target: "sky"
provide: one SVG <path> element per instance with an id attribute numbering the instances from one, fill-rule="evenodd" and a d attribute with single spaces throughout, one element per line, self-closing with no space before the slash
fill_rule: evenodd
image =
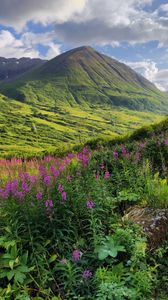
<path id="1" fill-rule="evenodd" d="M 0 0 L 0 55 L 7 58 L 12 57 L 36 57 L 46 59 L 50 59 L 70 49 L 81 46 L 91 46 L 103 53 L 127 64 L 140 73 L 162 90 L 168 91 L 168 0 L 46 0 Z"/>

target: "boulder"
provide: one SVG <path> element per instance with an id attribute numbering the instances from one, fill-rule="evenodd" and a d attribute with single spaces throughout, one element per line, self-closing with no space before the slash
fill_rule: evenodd
<path id="1" fill-rule="evenodd" d="M 136 206 L 129 208 L 125 213 L 122 220 L 127 221 L 125 220 L 138 224 L 142 226 L 143 230 L 146 234 L 148 239 L 148 243 L 150 250 L 152 250 L 160 246 L 161 246 L 168 236 L 168 209 L 157 209 L 146 207 L 145 208 L 137 206 Z"/>

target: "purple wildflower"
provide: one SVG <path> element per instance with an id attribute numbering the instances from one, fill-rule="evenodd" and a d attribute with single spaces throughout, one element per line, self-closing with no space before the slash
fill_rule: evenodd
<path id="1" fill-rule="evenodd" d="M 36 199 L 39 201 L 42 200 L 42 192 L 38 192 L 36 195 Z"/>
<path id="2" fill-rule="evenodd" d="M 53 208 L 54 206 L 53 202 L 50 198 L 50 200 L 46 200 L 45 204 L 46 208 Z"/>
<path id="3" fill-rule="evenodd" d="M 105 168 L 104 163 L 101 163 L 100 165 L 100 169 L 103 170 Z"/>
<path id="4" fill-rule="evenodd" d="M 62 184 L 59 184 L 58 187 L 58 192 L 61 193 L 64 191 L 64 188 Z"/>
<path id="5" fill-rule="evenodd" d="M 72 178 L 69 174 L 66 178 L 68 182 L 71 182 L 72 180 Z"/>
<path id="6" fill-rule="evenodd" d="M 22 189 L 24 193 L 28 193 L 29 191 L 29 187 L 27 183 L 25 182 L 23 182 L 22 185 Z"/>
<path id="7" fill-rule="evenodd" d="M 50 170 L 52 175 L 56 178 L 58 178 L 60 173 L 58 170 L 56 170 L 54 166 L 51 166 Z"/>
<path id="8" fill-rule="evenodd" d="M 86 205 L 87 208 L 89 209 L 93 209 L 94 205 L 94 202 L 91 200 L 87 200 Z"/>
<path id="9" fill-rule="evenodd" d="M 47 176 L 44 177 L 44 182 L 48 187 L 51 183 L 51 177 L 47 175 Z"/>
<path id="10" fill-rule="evenodd" d="M 62 202 L 65 202 L 67 198 L 67 194 L 64 190 L 61 194 L 62 200 Z"/>
<path id="11" fill-rule="evenodd" d="M 72 256 L 73 260 L 75 261 L 79 261 L 82 255 L 81 251 L 78 249 L 77 249 L 73 251 Z"/>
<path id="12" fill-rule="evenodd" d="M 111 178 L 110 177 L 110 174 L 108 170 L 107 169 L 104 175 L 104 178 L 107 179 Z"/>
<path id="13" fill-rule="evenodd" d="M 21 191 L 17 191 L 14 193 L 14 197 L 20 200 L 24 197 L 24 193 Z"/>
<path id="14" fill-rule="evenodd" d="M 31 175 L 33 176 L 29 176 L 31 177 L 29 178 L 31 183 L 34 184 L 32 183 L 36 183 L 37 179 L 37 176 L 35 175 Z"/>
<path id="15" fill-rule="evenodd" d="M 65 167 L 66 166 L 62 165 L 59 167 L 59 171 L 62 172 L 64 171 Z"/>
<path id="16" fill-rule="evenodd" d="M 82 277 L 87 280 L 88 278 L 89 280 L 92 276 L 92 272 L 91 271 L 87 269 L 88 270 L 86 270 L 82 273 Z"/>
<path id="17" fill-rule="evenodd" d="M 39 168 L 39 172 L 42 177 L 44 177 L 46 174 L 46 170 L 44 166 L 42 165 L 40 165 Z"/>

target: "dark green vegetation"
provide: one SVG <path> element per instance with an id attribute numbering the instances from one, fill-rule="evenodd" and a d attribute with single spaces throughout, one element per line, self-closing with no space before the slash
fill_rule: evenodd
<path id="1" fill-rule="evenodd" d="M 31 70 L 36 67 L 41 65 L 46 62 L 45 60 L 37 59 L 33 59 L 24 57 L 19 59 L 13 58 L 8 58 L 0 57 L 0 82 L 3 81 L 8 81 L 18 77 L 19 76 Z"/>
<path id="2" fill-rule="evenodd" d="M 154 210 L 160 210 L 163 217 L 163 212 L 167 213 L 168 207 L 168 119 L 158 125 L 138 130 L 129 139 L 105 142 L 97 141 L 89 142 L 92 150 L 86 147 L 77 154 L 70 154 L 63 158 L 46 157 L 42 160 L 21 161 L 17 160 L 8 161 L 4 160 L 0 162 L 5 177 L 1 177 L 0 204 L 0 235 L 0 300 L 31 300 L 74 300 L 167 300 L 168 290 L 168 243 L 166 226 L 160 229 L 156 219 L 153 225 L 155 230 L 152 236 L 144 232 L 142 227 L 129 219 L 123 218 L 126 210 L 145 207 Z M 154 239 L 155 243 L 150 242 Z"/>
<path id="3" fill-rule="evenodd" d="M 1 156 L 8 155 L 30 155 L 43 153 L 45 151 L 51 152 L 58 148 L 73 146 L 78 143 L 83 143 L 90 139 L 99 137 L 109 138 L 124 134 L 134 129 L 139 127 L 143 124 L 161 120 L 168 110 L 168 95 L 160 91 L 151 83 L 125 65 L 95 51 L 91 48 L 87 47 L 82 47 L 67 52 L 55 58 L 32 71 L 9 83 L 1 84 L 0 91 L 5 97 L 0 95 L 0 144 Z"/>

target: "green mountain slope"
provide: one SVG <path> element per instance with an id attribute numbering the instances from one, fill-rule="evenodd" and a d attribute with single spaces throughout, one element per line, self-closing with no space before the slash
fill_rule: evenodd
<path id="1" fill-rule="evenodd" d="M 0 126 L 1 130 L 0 145 L 1 154 L 30 152 L 34 153 L 44 150 L 52 150 L 65 146 L 73 145 L 80 142 L 84 142 L 91 138 L 103 137 L 108 138 L 123 134 L 140 126 L 145 123 L 161 120 L 163 116 L 168 110 L 168 96 L 157 89 L 154 85 L 125 65 L 95 51 L 91 48 L 87 47 L 82 47 L 67 52 L 59 56 L 12 82 L 0 85 L 0 92 L 6 96 L 0 96 Z"/>
<path id="2" fill-rule="evenodd" d="M 62 54 L 41 66 L 34 71 L 30 72 L 18 80 L 6 85 L 2 86 L 1 91 L 13 98 L 30 103 L 35 103 L 46 104 L 54 108 L 55 105 L 65 104 L 70 106 L 79 105 L 110 105 L 124 107 L 137 110 L 160 111 L 168 111 L 168 97 L 147 80 L 127 66 L 117 61 L 97 52 L 89 47 L 81 47 Z"/>

